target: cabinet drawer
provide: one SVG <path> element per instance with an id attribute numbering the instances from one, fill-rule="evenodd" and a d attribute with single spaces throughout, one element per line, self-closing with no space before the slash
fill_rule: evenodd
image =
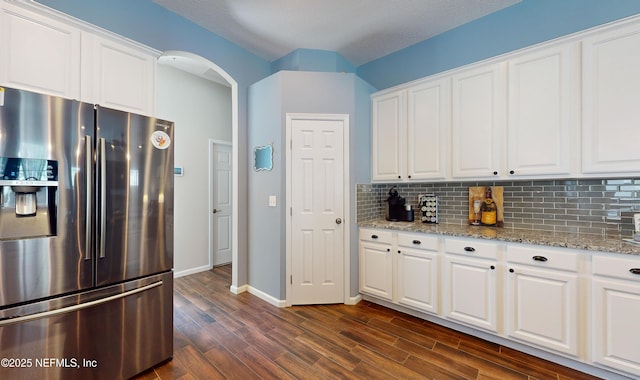
<path id="1" fill-rule="evenodd" d="M 513 245 L 508 245 L 506 257 L 508 262 L 528 265 L 546 268 L 557 269 L 571 271 L 578 271 L 578 253 L 569 251 L 564 251 L 547 249 L 536 247 Z"/>
<path id="2" fill-rule="evenodd" d="M 393 232 L 388 230 L 364 229 L 360 229 L 359 234 L 359 239 L 363 241 L 367 241 L 384 243 L 391 244 L 392 242 L 392 236 Z"/>
<path id="3" fill-rule="evenodd" d="M 498 259 L 498 244 L 489 242 L 475 240 L 447 239 L 445 239 L 445 251 L 449 253 L 465 255 L 472 257 L 478 257 L 492 259 Z"/>
<path id="4" fill-rule="evenodd" d="M 436 251 L 438 250 L 438 237 L 424 234 L 398 233 L 398 244 L 399 246 Z"/>
<path id="5" fill-rule="evenodd" d="M 607 276 L 636 281 L 640 282 L 640 274 L 635 274 L 631 272 L 636 272 L 640 273 L 640 257 L 634 256 L 626 257 L 622 257 L 610 255 L 592 255 L 592 273 L 595 275 Z"/>

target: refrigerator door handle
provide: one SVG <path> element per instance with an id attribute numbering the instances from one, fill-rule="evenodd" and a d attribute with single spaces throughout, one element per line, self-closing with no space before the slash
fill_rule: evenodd
<path id="1" fill-rule="evenodd" d="M 105 217 L 106 209 L 106 142 L 105 138 L 99 138 L 100 176 L 100 231 L 99 254 L 99 258 L 105 258 L 105 245 L 106 223 L 106 215 Z"/>
<path id="2" fill-rule="evenodd" d="M 50 317 L 75 311 L 102 304 L 127 297 L 163 285 L 163 281 L 160 280 L 142 287 L 130 290 L 126 292 L 103 298 L 54 310 L 5 319 L 0 321 L 0 327 L 4 326 L 43 318 Z"/>
<path id="3" fill-rule="evenodd" d="M 93 146 L 91 136 L 85 136 L 85 167 L 86 177 L 85 181 L 86 197 L 86 206 L 85 239 L 85 260 L 89 260 L 91 258 L 92 228 L 92 190 L 93 186 L 92 179 L 93 178 L 92 171 L 92 160 Z"/>

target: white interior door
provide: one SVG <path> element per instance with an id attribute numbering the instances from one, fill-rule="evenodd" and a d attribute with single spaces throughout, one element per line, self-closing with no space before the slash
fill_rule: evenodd
<path id="1" fill-rule="evenodd" d="M 232 259 L 232 178 L 232 161 L 231 144 L 212 142 L 212 164 L 213 180 L 212 187 L 213 191 L 212 198 L 212 243 L 212 265 L 215 266 L 231 263 Z"/>
<path id="2" fill-rule="evenodd" d="M 288 116 L 287 120 L 291 141 L 290 172 L 290 225 L 290 292 L 287 298 L 291 304 L 344 303 L 344 247 L 345 231 L 347 227 L 344 222 L 344 135 L 348 129 L 348 115 L 339 115 L 335 117 L 316 115 L 293 117 Z"/>

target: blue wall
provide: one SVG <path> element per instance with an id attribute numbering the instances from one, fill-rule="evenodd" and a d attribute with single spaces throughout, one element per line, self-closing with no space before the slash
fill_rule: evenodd
<path id="1" fill-rule="evenodd" d="M 343 56 L 336 52 L 323 50 L 307 49 L 296 49 L 291 53 L 272 62 L 271 66 L 272 74 L 282 70 L 295 71 L 333 72 L 355 73 L 356 67 L 345 59 Z"/>
<path id="2" fill-rule="evenodd" d="M 417 79 L 559 37 L 628 16 L 640 13 L 640 1 L 636 0 L 523 0 L 522 2 L 386 56 L 358 67 L 357 74 L 379 90 Z"/>
<path id="3" fill-rule="evenodd" d="M 208 59 L 222 68 L 234 78 L 240 86 L 247 86 L 269 75 L 271 71 L 269 62 L 217 35 L 161 7 L 150 0 L 37 0 L 37 2 L 126 37 L 161 51 L 172 50 L 181 50 L 196 54 Z"/>

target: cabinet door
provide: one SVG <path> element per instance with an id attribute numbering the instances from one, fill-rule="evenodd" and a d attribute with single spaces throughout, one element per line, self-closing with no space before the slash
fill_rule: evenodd
<path id="1" fill-rule="evenodd" d="M 640 257 L 632 255 L 607 255 L 593 255 L 592 260 L 592 331 L 593 339 L 592 350 L 594 362 L 630 373 L 640 378 L 640 329 L 638 325 L 638 316 L 640 316 Z"/>
<path id="2" fill-rule="evenodd" d="M 82 72 L 82 96 L 85 101 L 96 103 L 102 106 L 151 116 L 154 112 L 155 94 L 155 77 L 156 57 L 147 51 L 135 48 L 123 42 L 109 39 L 88 33 L 83 33 L 82 38 L 83 59 Z"/>
<path id="3" fill-rule="evenodd" d="M 80 31 L 70 26 L 13 6 L 3 2 L 0 11 L 0 49 L 3 53 L 0 57 L 0 85 L 33 91 L 67 98 L 78 99 L 80 94 Z"/>
<path id="4" fill-rule="evenodd" d="M 360 268 L 359 272 L 360 276 L 360 291 L 388 300 L 392 300 L 393 296 L 392 290 L 393 276 L 391 244 L 374 243 L 361 241 L 359 250 Z"/>
<path id="5" fill-rule="evenodd" d="M 582 108 L 583 112 L 583 154 L 582 169 L 583 173 L 601 173 L 606 174 L 619 173 L 640 174 L 640 149 L 638 149 L 638 127 L 640 123 L 640 63 L 640 26 L 632 25 L 597 34 L 583 41 L 583 104 Z"/>
<path id="6" fill-rule="evenodd" d="M 452 176 L 456 178 L 477 178 L 499 176 L 505 175 L 503 168 L 505 167 L 505 152 L 504 131 L 506 120 L 506 79 L 502 63 L 479 67 L 453 75 L 452 82 Z"/>
<path id="7" fill-rule="evenodd" d="M 405 157 L 406 153 L 405 148 L 405 122 L 406 112 L 405 91 L 399 91 L 378 96 L 372 98 L 372 180 L 378 180 L 382 181 L 403 179 L 405 168 Z"/>
<path id="8" fill-rule="evenodd" d="M 508 268 L 506 288 L 506 312 L 507 334 L 511 337 L 574 356 L 578 355 L 579 318 L 578 313 L 578 277 L 577 273 L 550 270 L 510 264 Z"/>
<path id="9" fill-rule="evenodd" d="M 437 238 L 421 235 L 414 235 L 398 233 L 397 267 L 396 289 L 397 303 L 426 312 L 439 313 L 438 300 L 438 279 L 439 267 L 438 262 Z"/>
<path id="10" fill-rule="evenodd" d="M 451 121 L 450 114 L 450 78 L 446 78 L 412 87 L 407 90 L 408 105 L 407 128 L 407 171 L 408 179 L 416 180 L 431 179 L 443 179 L 447 177 L 447 160 L 449 141 L 449 133 Z"/>
<path id="11" fill-rule="evenodd" d="M 567 175 L 572 173 L 572 157 L 577 155 L 578 151 L 576 130 L 579 119 L 578 101 L 579 97 L 579 76 L 579 62 L 577 58 L 577 46 L 573 44 L 565 44 L 522 55 L 508 61 L 508 111 L 507 142 L 508 174 L 518 176 L 543 175 Z"/>
<path id="12" fill-rule="evenodd" d="M 444 297 L 443 303 L 445 317 L 454 320 L 478 327 L 491 332 L 498 332 L 497 288 L 496 267 L 495 261 L 484 259 L 445 254 L 445 262 L 443 291 Z"/>

